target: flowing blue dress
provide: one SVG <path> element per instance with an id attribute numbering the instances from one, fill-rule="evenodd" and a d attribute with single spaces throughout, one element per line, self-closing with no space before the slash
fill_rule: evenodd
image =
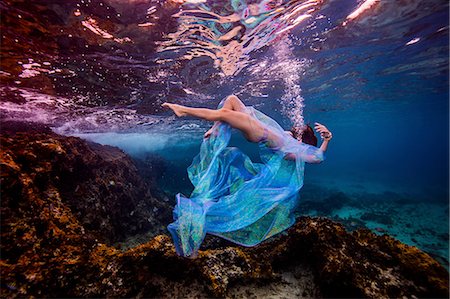
<path id="1" fill-rule="evenodd" d="M 288 228 L 295 222 L 294 211 L 298 203 L 298 194 L 302 186 L 305 162 L 318 163 L 324 159 L 323 152 L 316 147 L 301 143 L 290 136 L 271 118 L 252 107 L 247 107 L 247 112 L 260 121 L 268 129 L 277 134 L 276 144 L 270 144 L 265 140 L 259 142 L 260 155 L 262 163 L 255 163 L 237 147 L 228 147 L 232 129 L 227 123 L 219 123 L 209 138 L 204 138 L 199 152 L 188 169 L 188 175 L 195 188 L 189 198 L 181 194 L 176 194 L 176 205 L 173 212 L 174 220 L 168 227 L 174 241 L 177 253 L 182 256 L 195 257 L 207 232 L 244 246 L 253 246 Z M 291 158 L 287 159 L 288 154 Z"/>

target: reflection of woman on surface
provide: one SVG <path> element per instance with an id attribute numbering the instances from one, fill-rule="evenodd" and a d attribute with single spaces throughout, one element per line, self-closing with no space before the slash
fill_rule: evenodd
<path id="1" fill-rule="evenodd" d="M 168 107 L 174 111 L 177 116 L 192 116 L 203 119 L 216 122 L 212 128 L 204 134 L 205 138 L 209 137 L 217 125 L 219 121 L 226 122 L 232 127 L 241 131 L 247 140 L 251 142 L 256 142 L 267 141 L 269 147 L 276 148 L 279 141 L 279 136 L 273 132 L 257 119 L 253 117 L 248 113 L 247 108 L 237 96 L 232 95 L 227 97 L 221 109 L 192 108 L 175 104 L 165 103 L 161 106 Z M 317 146 L 317 140 L 311 127 L 307 126 L 302 132 L 295 128 L 287 133 L 300 141 L 304 140 L 305 143 Z M 315 130 L 320 133 L 323 140 L 320 150 L 325 152 L 332 137 L 331 133 L 323 124 L 315 123 Z M 314 162 L 314 161 L 306 159 L 306 162 Z M 288 158 L 293 158 L 293 155 L 288 155 Z"/>
<path id="2" fill-rule="evenodd" d="M 189 257 L 195 257 L 207 232 L 244 246 L 254 246 L 291 226 L 295 221 L 294 213 L 298 204 L 299 191 L 303 185 L 304 166 L 305 162 L 318 163 L 324 160 L 324 153 L 332 136 L 329 130 L 317 122 L 315 128 L 321 135 L 323 142 L 320 148 L 316 148 L 317 140 L 311 127 L 299 130 L 284 131 L 277 122 L 253 107 L 247 107 L 235 96 L 229 96 L 219 104 L 218 109 L 194 108 L 168 103 L 162 105 L 174 111 L 177 116 L 191 116 L 215 122 L 212 128 L 206 132 L 198 154 L 188 169 L 189 178 L 194 186 L 194 190 L 189 197 L 177 193 L 177 203 L 174 210 L 174 222 L 169 225 L 168 229 L 172 236 L 178 254 Z M 254 162 L 238 148 L 228 146 L 232 128 L 240 130 L 248 141 L 259 143 L 261 163 Z"/>

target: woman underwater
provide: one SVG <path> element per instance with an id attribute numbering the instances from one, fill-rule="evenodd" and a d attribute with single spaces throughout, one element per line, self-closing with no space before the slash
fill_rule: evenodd
<path id="1" fill-rule="evenodd" d="M 231 95 L 220 103 L 218 109 L 193 108 L 171 103 L 165 103 L 161 106 L 170 108 L 178 117 L 191 116 L 215 122 L 212 128 L 206 132 L 199 152 L 188 169 L 188 175 L 195 188 L 189 198 L 177 193 L 176 199 L 177 203 L 174 209 L 174 222 L 167 227 L 173 238 L 177 253 L 183 256 L 195 257 L 207 232 L 245 246 L 254 246 L 291 226 L 295 221 L 294 212 L 298 202 L 299 191 L 303 185 L 304 163 L 319 163 L 324 160 L 324 154 L 333 135 L 323 124 L 315 123 L 315 130 L 320 133 L 323 140 L 320 148 L 316 148 L 317 140 L 311 127 L 306 127 L 303 132 L 295 129 L 286 132 L 274 120 L 252 107 L 246 107 L 238 97 Z M 258 143 L 262 163 L 255 163 L 238 148 L 227 146 L 231 136 L 231 128 L 239 129 L 248 141 Z"/>

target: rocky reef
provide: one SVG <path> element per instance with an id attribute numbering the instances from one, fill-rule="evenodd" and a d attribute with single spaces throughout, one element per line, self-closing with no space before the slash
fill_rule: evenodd
<path id="1" fill-rule="evenodd" d="M 159 297 L 245 297 L 258 296 L 258 290 L 271 291 L 287 286 L 296 292 L 289 296 L 304 297 L 366 297 L 370 298 L 409 297 L 448 297 L 448 271 L 427 254 L 414 247 L 406 245 L 386 235 L 378 236 L 365 228 L 349 233 L 342 225 L 325 218 L 300 217 L 295 225 L 286 232 L 256 247 L 246 248 L 209 236 L 196 259 L 188 259 L 177 256 L 171 240 L 161 229 L 170 221 L 171 208 L 161 200 L 154 198 L 129 157 L 117 148 L 90 143 L 77 138 L 59 136 L 46 127 L 33 124 L 1 123 L 1 251 L 1 297 Z M 139 246 L 126 250 L 110 245 L 148 230 L 158 234 Z"/>

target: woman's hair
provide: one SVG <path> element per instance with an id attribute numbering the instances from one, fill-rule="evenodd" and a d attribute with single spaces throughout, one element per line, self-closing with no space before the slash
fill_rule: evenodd
<path id="1" fill-rule="evenodd" d="M 298 128 L 294 127 L 290 130 L 293 135 L 294 139 L 299 139 L 300 136 L 301 138 L 303 143 L 315 146 L 317 146 L 318 140 L 312 128 L 308 123 L 303 130 L 302 130 Z"/>

